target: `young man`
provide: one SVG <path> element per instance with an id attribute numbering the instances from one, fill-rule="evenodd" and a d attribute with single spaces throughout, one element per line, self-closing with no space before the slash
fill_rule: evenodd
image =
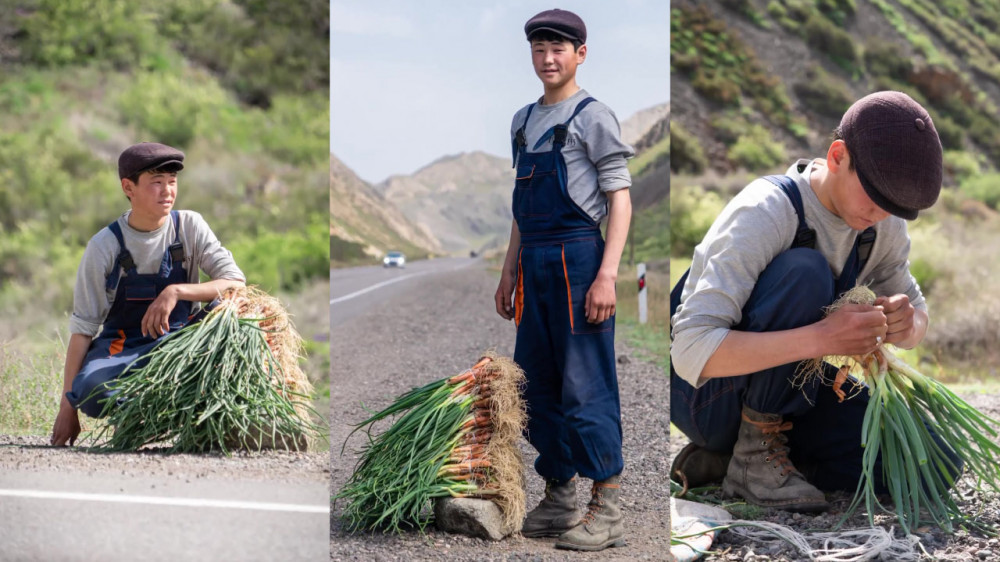
<path id="1" fill-rule="evenodd" d="M 535 468 L 546 481 L 545 499 L 526 518 L 521 532 L 527 537 L 559 536 L 556 547 L 594 551 L 624 544 L 619 501 L 619 475 L 623 468 L 620 414 L 614 348 L 615 279 L 631 216 L 629 189 L 631 182 L 625 161 L 634 151 L 620 140 L 619 125 L 613 113 L 576 84 L 576 69 L 586 59 L 586 28 L 579 16 L 564 10 L 547 10 L 530 19 L 525 26 L 535 72 L 543 84 L 544 96 L 514 114 L 511 131 L 516 179 L 511 237 L 495 299 L 498 314 L 517 323 L 515 359 L 527 375 L 528 439 L 538 452 Z M 579 474 L 594 481 L 587 513 L 581 518 L 576 503 L 575 476 Z M 607 216 L 607 243 L 601 238 L 600 223 Z"/>
<path id="2" fill-rule="evenodd" d="M 118 165 L 122 191 L 131 203 L 131 209 L 93 237 L 88 244 L 79 268 L 74 293 L 74 310 L 70 320 L 70 337 L 64 371 L 64 393 L 50 443 L 59 446 L 73 444 L 80 431 L 77 408 L 92 417 L 100 416 L 104 401 L 114 396 L 104 389 L 105 384 L 118 377 L 129 364 L 151 351 L 163 335 L 181 328 L 192 319 L 193 302 L 210 302 L 228 288 L 244 285 L 244 275 L 198 212 L 172 210 L 178 191 L 177 173 L 183 169 L 184 154 L 179 150 L 157 143 L 141 143 L 127 148 L 120 156 Z M 213 280 L 199 284 L 199 270 L 203 271 Z"/>
<path id="3" fill-rule="evenodd" d="M 727 205 L 696 249 L 691 268 L 672 293 L 671 420 L 692 442 L 675 458 L 672 475 L 679 469 L 692 487 L 723 479 L 723 493 L 741 496 L 753 504 L 797 511 L 821 511 L 828 507 L 822 490 L 855 490 L 861 473 L 861 427 L 868 398 L 866 391 L 840 404 L 830 388 L 816 381 L 800 389 L 790 384 L 800 361 L 823 356 L 868 354 L 883 342 L 910 349 L 923 339 L 929 321 L 924 297 L 908 268 L 909 241 L 905 222 L 936 202 L 942 183 L 942 147 L 929 114 L 903 92 L 882 91 L 862 98 L 847 110 L 824 159 L 799 160 L 783 175 L 754 180 Z M 824 318 L 824 308 L 857 283 L 867 284 L 879 296 L 873 306 L 849 305 Z M 825 376 L 831 381 L 837 369 L 827 364 Z"/>

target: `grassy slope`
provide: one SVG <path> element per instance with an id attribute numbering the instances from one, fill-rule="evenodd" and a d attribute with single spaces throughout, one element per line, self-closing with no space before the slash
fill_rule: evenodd
<path id="1" fill-rule="evenodd" d="M 291 301 L 304 294 L 323 297 L 316 284 L 327 286 L 328 78 L 325 28 L 315 27 L 312 11 L 318 8 L 325 23 L 327 7 L 311 0 L 277 15 L 268 6 L 247 0 L 185 0 L 165 5 L 149 1 L 67 0 L 56 11 L 51 0 L 19 0 L 17 10 L 0 10 L 0 227 L 0 310 L 6 321 L 0 329 L 0 397 L 0 431 L 49 432 L 62 384 L 62 365 L 76 268 L 88 238 L 129 206 L 118 188 L 115 164 L 120 149 L 141 139 L 172 143 L 187 152 L 186 168 L 181 174 L 177 207 L 201 212 L 252 282 Z M 327 325 L 309 327 L 308 370 L 320 392 L 328 386 L 328 345 L 322 342 Z M 307 50 L 322 61 L 315 66 L 297 57 Z M 269 64 L 250 59 L 267 56 Z"/>

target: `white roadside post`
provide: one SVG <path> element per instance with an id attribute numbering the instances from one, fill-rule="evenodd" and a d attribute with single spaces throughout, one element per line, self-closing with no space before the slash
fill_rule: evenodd
<path id="1" fill-rule="evenodd" d="M 647 301 L 646 278 L 646 267 L 644 263 L 637 264 L 638 272 L 638 278 L 639 320 L 640 324 L 645 324 L 647 321 Z"/>

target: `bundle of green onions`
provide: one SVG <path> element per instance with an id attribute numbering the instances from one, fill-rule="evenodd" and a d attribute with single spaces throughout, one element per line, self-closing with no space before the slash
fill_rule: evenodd
<path id="1" fill-rule="evenodd" d="M 309 439 L 321 433 L 322 428 L 311 421 L 309 399 L 312 387 L 297 363 L 302 343 L 280 302 L 254 287 L 242 287 L 227 292 L 216 307 L 202 320 L 166 336 L 164 341 L 147 355 L 148 361 L 143 366 L 131 366 L 108 387 L 117 391 L 115 399 L 105 401 L 103 412 L 108 421 L 93 436 L 98 448 L 117 450 L 135 450 L 152 443 L 170 443 L 171 452 L 192 452 L 210 450 L 277 448 L 306 449 Z"/>
<path id="2" fill-rule="evenodd" d="M 353 432 L 367 427 L 368 442 L 352 475 L 335 499 L 348 501 L 342 517 L 350 531 L 383 529 L 398 532 L 414 527 L 423 530 L 430 521 L 429 507 L 432 499 L 450 497 L 474 497 L 493 500 L 503 512 L 505 533 L 511 533 L 519 528 L 525 512 L 522 460 L 517 444 L 526 420 L 525 407 L 520 395 L 525 375 L 516 364 L 493 353 L 488 353 L 468 371 L 412 390 L 397 398 L 393 404 L 356 425 Z M 402 414 L 387 430 L 376 437 L 371 436 L 371 425 L 395 414 Z"/>
<path id="3" fill-rule="evenodd" d="M 959 507 L 950 492 L 962 471 L 942 447 L 948 447 L 977 481 L 977 488 L 985 485 L 1000 492 L 1000 447 L 996 443 L 998 422 L 976 410 L 942 384 L 912 368 L 883 345 L 865 357 L 835 358 L 830 362 L 846 359 L 834 383 L 834 389 L 843 401 L 845 393 L 839 389 L 852 365 L 859 368 L 871 394 L 862 428 L 863 473 L 853 500 L 842 522 L 864 502 L 870 523 L 874 525 L 874 507 L 893 513 L 880 503 L 875 492 L 877 483 L 884 482 L 888 489 L 900 524 L 908 533 L 922 523 L 933 523 L 951 533 L 955 522 L 973 522 Z M 830 308 L 830 312 L 848 303 L 873 304 L 876 296 L 868 287 L 859 286 L 848 292 Z M 881 475 L 875 470 L 878 453 L 883 457 Z M 930 427 L 939 436 L 932 438 Z"/>

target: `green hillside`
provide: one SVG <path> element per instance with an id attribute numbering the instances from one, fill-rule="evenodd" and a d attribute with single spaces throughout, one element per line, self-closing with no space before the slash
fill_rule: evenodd
<path id="1" fill-rule="evenodd" d="M 1000 308 L 1000 267 L 991 250 L 1000 238 L 1000 175 L 997 167 L 1000 139 L 1000 4 L 970 0 L 720 0 L 712 2 L 676 1 L 672 7 L 672 138 L 671 256 L 688 257 L 726 201 L 757 175 L 783 172 L 796 158 L 823 157 L 842 114 L 855 100 L 871 92 L 886 89 L 905 91 L 929 110 L 944 147 L 945 180 L 940 202 L 908 225 L 912 239 L 911 268 L 929 301 L 933 319 L 925 343 L 916 353 L 928 369 L 952 377 L 995 376 L 1000 365 L 1000 333 L 988 327 Z"/>
<path id="2" fill-rule="evenodd" d="M 117 156 L 124 147 L 139 141 L 161 141 L 186 151 L 185 169 L 180 175 L 176 208 L 203 213 L 222 243 L 231 250 L 250 282 L 290 297 L 328 279 L 327 206 L 329 115 L 329 6 L 325 0 L 283 3 L 254 0 L 7 0 L 0 12 L 0 312 L 7 321 L 0 330 L 0 379 L 8 380 L 15 369 L 61 373 L 61 354 L 77 265 L 89 237 L 129 208 L 117 178 Z M 307 328 L 321 334 L 329 328 L 317 325 Z"/>

